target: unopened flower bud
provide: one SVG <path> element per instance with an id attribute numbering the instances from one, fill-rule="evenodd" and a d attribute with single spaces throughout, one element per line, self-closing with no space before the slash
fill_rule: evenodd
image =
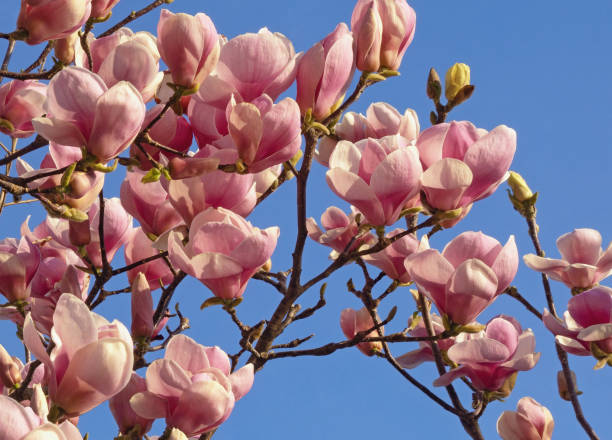
<path id="1" fill-rule="evenodd" d="M 469 66 L 463 63 L 455 63 L 452 67 L 447 70 L 445 78 L 445 96 L 450 103 L 455 98 L 461 89 L 470 84 L 470 70 Z"/>
<path id="2" fill-rule="evenodd" d="M 427 82 L 426 93 L 428 97 L 436 102 L 438 102 L 440 98 L 441 94 L 441 84 L 439 76 L 437 72 L 434 68 L 431 68 L 429 73 Z"/>
<path id="3" fill-rule="evenodd" d="M 176 428 L 172 428 L 171 432 L 168 438 L 168 440 L 188 440 L 187 436 L 181 431 L 180 430 Z"/>
<path id="4" fill-rule="evenodd" d="M 510 176 L 507 182 L 511 189 L 513 193 L 513 197 L 519 201 L 523 202 L 533 197 L 533 193 L 522 176 L 514 171 L 509 171 Z"/>
<path id="5" fill-rule="evenodd" d="M 15 361 L 4 348 L 1 344 L 0 347 L 0 380 L 4 386 L 10 388 L 22 381 L 19 365 Z"/>
<path id="6" fill-rule="evenodd" d="M 562 370 L 557 373 L 557 380 L 558 390 L 559 396 L 563 399 L 567 401 L 571 401 L 571 395 L 568 388 L 568 384 L 564 373 Z M 578 391 L 575 372 L 571 371 L 571 380 L 577 396 L 583 393 Z"/>
<path id="7" fill-rule="evenodd" d="M 67 65 L 71 64 L 75 58 L 75 45 L 77 41 L 78 37 L 78 31 L 77 31 L 62 39 L 56 40 L 54 48 L 55 57 L 64 64 Z"/>

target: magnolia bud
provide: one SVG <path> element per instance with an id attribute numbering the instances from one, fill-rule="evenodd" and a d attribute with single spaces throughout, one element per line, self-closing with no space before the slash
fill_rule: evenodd
<path id="1" fill-rule="evenodd" d="M 441 94 L 441 84 L 439 76 L 437 72 L 434 68 L 431 68 L 429 73 L 427 82 L 426 93 L 428 97 L 436 102 L 438 102 L 440 98 Z"/>
<path id="2" fill-rule="evenodd" d="M 57 40 L 54 47 L 55 57 L 65 65 L 69 65 L 74 61 L 75 57 L 75 45 L 77 41 L 78 37 L 78 32 L 75 32 L 64 38 Z"/>
<path id="3" fill-rule="evenodd" d="M 558 392 L 561 398 L 567 401 L 571 401 L 571 396 L 568 388 L 568 384 L 565 375 L 563 371 L 559 371 L 557 374 L 557 378 Z M 576 376 L 574 372 L 570 370 L 571 374 L 571 380 L 577 396 L 583 393 L 578 391 L 577 387 Z"/>
<path id="4" fill-rule="evenodd" d="M 523 202 L 533 197 L 533 193 L 522 176 L 514 171 L 509 171 L 510 176 L 507 182 L 511 189 L 513 193 L 513 197 L 519 201 Z"/>
<path id="5" fill-rule="evenodd" d="M 448 101 L 452 101 L 463 87 L 470 85 L 470 70 L 469 66 L 463 63 L 455 63 L 452 67 L 447 70 L 445 78 L 445 95 Z"/>
<path id="6" fill-rule="evenodd" d="M 0 346 L 0 380 L 4 386 L 9 388 L 14 386 L 22 381 L 19 365 L 15 361 L 4 348 L 1 344 Z"/>

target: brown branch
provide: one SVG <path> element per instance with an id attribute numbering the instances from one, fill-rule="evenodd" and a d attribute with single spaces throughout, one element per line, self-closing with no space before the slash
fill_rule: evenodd
<path id="1" fill-rule="evenodd" d="M 144 8 L 137 11 L 133 11 L 126 17 L 118 23 L 104 32 L 97 37 L 99 38 L 104 37 L 112 34 L 127 24 L 133 21 L 143 15 L 166 3 L 167 4 L 171 3 L 175 0 L 156 0 Z"/>
<path id="2" fill-rule="evenodd" d="M 56 73 L 60 71 L 63 67 L 60 63 L 56 63 L 51 69 L 42 72 L 36 73 L 22 73 L 12 72 L 4 70 L 0 70 L 0 77 L 3 77 L 21 80 L 36 79 L 50 80 Z"/>
<path id="3" fill-rule="evenodd" d="M 7 47 L 2 65 L 0 69 L 3 71 L 7 70 L 8 66 L 10 60 L 15 46 L 16 40 L 13 38 L 9 38 L 9 42 Z"/>
<path id="4" fill-rule="evenodd" d="M 144 258 L 136 262 L 130 264 L 121 268 L 117 269 L 111 271 L 111 275 L 114 276 L 126 272 L 139 266 L 158 259 L 166 257 L 168 255 L 168 251 L 164 251 L 149 257 Z"/>
<path id="5" fill-rule="evenodd" d="M 501 293 L 506 294 L 517 300 L 521 303 L 526 307 L 528 311 L 535 315 L 539 320 L 542 320 L 542 314 L 525 298 L 520 294 L 515 286 L 510 286 Z"/>
<path id="6" fill-rule="evenodd" d="M 24 72 L 30 72 L 39 66 L 43 68 L 47 58 L 53 48 L 55 44 L 55 40 L 51 40 L 53 41 L 49 41 L 43 50 L 40 55 L 31 65 L 26 68 Z"/>
<path id="7" fill-rule="evenodd" d="M 0 160 L 0 166 L 7 164 L 19 157 L 48 145 L 48 141 L 40 135 L 36 135 L 38 136 L 28 145 L 8 155 Z"/>

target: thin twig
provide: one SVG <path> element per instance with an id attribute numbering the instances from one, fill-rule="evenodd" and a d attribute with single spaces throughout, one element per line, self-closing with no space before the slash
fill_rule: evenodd
<path id="1" fill-rule="evenodd" d="M 54 47 L 56 41 L 54 40 L 48 42 L 38 58 L 29 66 L 23 72 L 30 72 L 38 67 L 44 68 L 44 64 L 48 55 Z"/>
<path id="2" fill-rule="evenodd" d="M 104 37 L 112 34 L 127 24 L 133 21 L 141 16 L 166 3 L 170 3 L 174 0 L 155 0 L 154 2 L 143 8 L 137 11 L 133 11 L 126 17 L 118 23 L 112 27 L 100 34 L 98 38 Z"/>
<path id="3" fill-rule="evenodd" d="M 11 162 L 19 157 L 48 145 L 48 141 L 40 135 L 36 135 L 38 136 L 28 145 L 1 159 L 0 160 L 0 166 Z"/>

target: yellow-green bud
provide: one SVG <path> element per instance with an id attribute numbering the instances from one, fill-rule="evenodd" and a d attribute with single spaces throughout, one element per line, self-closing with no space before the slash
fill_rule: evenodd
<path id="1" fill-rule="evenodd" d="M 565 375 L 563 371 L 558 371 L 557 375 L 557 379 L 558 391 L 561 398 L 567 401 L 571 401 L 571 396 L 568 389 L 568 386 Z M 577 396 L 583 393 L 577 389 L 576 377 L 575 373 L 571 370 L 571 379 Z"/>
<path id="2" fill-rule="evenodd" d="M 514 171 L 509 171 L 510 176 L 507 182 L 512 190 L 514 198 L 521 202 L 525 201 L 529 199 L 533 196 L 533 193 L 522 176 Z"/>
<path id="3" fill-rule="evenodd" d="M 452 67 L 447 70 L 445 78 L 445 95 L 448 101 L 452 101 L 463 87 L 470 85 L 470 70 L 469 66 L 463 63 L 455 63 Z"/>

